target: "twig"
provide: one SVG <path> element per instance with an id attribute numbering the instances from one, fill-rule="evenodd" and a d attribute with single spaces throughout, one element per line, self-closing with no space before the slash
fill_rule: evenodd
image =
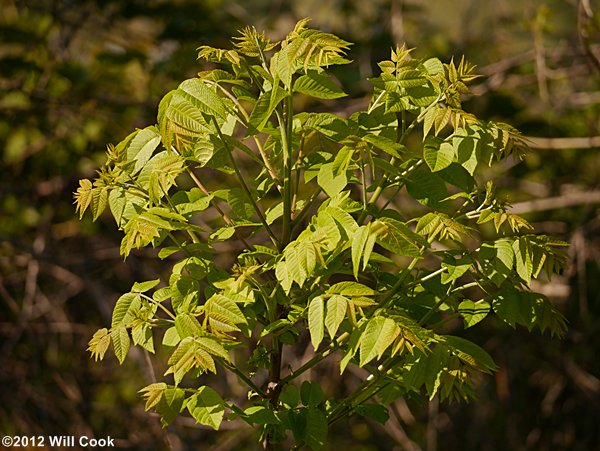
<path id="1" fill-rule="evenodd" d="M 585 192 L 570 193 L 560 196 L 541 199 L 535 199 L 514 204 L 509 210 L 512 213 L 520 214 L 541 211 L 561 209 L 578 205 L 600 203 L 600 191 L 589 191 Z"/>
<path id="2" fill-rule="evenodd" d="M 526 136 L 527 143 L 530 148 L 539 149 L 557 150 L 572 149 L 588 149 L 600 147 L 600 136 L 579 137 L 550 138 Z"/>

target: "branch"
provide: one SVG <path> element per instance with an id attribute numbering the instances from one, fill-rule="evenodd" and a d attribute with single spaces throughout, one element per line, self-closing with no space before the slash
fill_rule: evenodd
<path id="1" fill-rule="evenodd" d="M 600 191 L 589 191 L 585 192 L 579 192 L 566 194 L 562 196 L 553 197 L 541 199 L 535 199 L 514 204 L 509 210 L 512 213 L 520 214 L 523 213 L 560 209 L 578 205 L 600 203 Z"/>
<path id="2" fill-rule="evenodd" d="M 249 378 L 240 370 L 232 364 L 221 358 L 217 358 L 217 359 L 221 365 L 238 376 L 246 385 L 257 393 L 263 400 L 268 398 L 267 394 L 263 391 Z"/>
<path id="3" fill-rule="evenodd" d="M 600 147 L 600 136 L 582 137 L 547 138 L 543 137 L 538 137 L 526 136 L 527 143 L 530 148 L 539 149 L 557 150 L 572 149 L 588 149 Z"/>
<path id="4" fill-rule="evenodd" d="M 291 381 L 320 362 L 322 360 L 327 357 L 335 351 L 349 338 L 349 334 L 347 332 L 340 335 L 336 341 L 331 342 L 329 346 L 315 355 L 315 356 L 300 367 L 293 371 L 287 376 L 281 380 L 282 385 L 289 383 Z"/>

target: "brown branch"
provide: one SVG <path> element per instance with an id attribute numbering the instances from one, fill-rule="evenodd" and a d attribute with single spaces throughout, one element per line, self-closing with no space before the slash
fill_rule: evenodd
<path id="1" fill-rule="evenodd" d="M 518 214 L 549 210 L 555 210 L 579 205 L 600 203 L 600 191 L 589 191 L 585 192 L 570 193 L 560 196 L 541 199 L 535 199 L 514 204 L 509 212 Z"/>
<path id="2" fill-rule="evenodd" d="M 543 137 L 538 137 L 526 136 L 525 138 L 528 142 L 528 147 L 536 149 L 561 150 L 566 149 L 588 149 L 600 147 L 600 136 L 582 137 L 547 138 Z"/>

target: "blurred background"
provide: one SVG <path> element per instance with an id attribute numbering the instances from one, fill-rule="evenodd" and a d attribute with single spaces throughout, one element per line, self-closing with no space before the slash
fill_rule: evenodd
<path id="1" fill-rule="evenodd" d="M 94 364 L 85 350 L 93 331 L 109 324 L 114 301 L 137 280 L 149 280 L 164 272 L 150 251 L 135 252 L 125 263 L 119 255 L 120 237 L 109 215 L 94 223 L 76 218 L 71 196 L 80 178 L 92 177 L 103 160 L 107 143 L 117 143 L 135 128 L 154 123 L 159 98 L 201 69 L 194 50 L 200 45 L 229 46 L 229 38 L 245 25 L 254 25 L 275 39 L 283 37 L 300 17 L 313 17 L 311 25 L 355 43 L 349 55 L 356 62 L 337 73 L 351 99 L 329 104 L 332 111 L 346 111 L 354 102 L 364 104 L 370 93 L 365 78 L 376 73 L 376 62 L 387 57 L 394 44 L 406 42 L 416 56 L 436 56 L 445 61 L 465 55 L 482 73 L 465 108 L 481 117 L 511 123 L 531 139 L 532 149 L 524 160 L 495 168 L 500 189 L 537 229 L 569 242 L 570 266 L 562 276 L 538 288 L 548 294 L 568 319 L 570 329 L 564 341 L 487 320 L 467 334 L 490 352 L 501 368 L 497 374 L 480 380 L 477 401 L 450 404 L 404 399 L 394 404 L 385 427 L 360 418 L 331 431 L 329 444 L 352 450 L 600 450 L 600 443 L 600 165 L 600 2 L 591 0 L 369 0 L 255 0 L 248 2 L 225 0 L 0 0 L 0 435 L 81 435 L 118 438 L 118 446 L 129 449 L 252 449 L 253 431 L 235 424 L 221 434 L 195 426 L 193 420 L 182 418 L 163 430 L 156 415 L 145 413 L 137 390 L 151 381 L 152 370 L 142 354 L 134 350 L 121 368 L 113 356 Z M 165 371 L 157 358 L 154 370 Z"/>

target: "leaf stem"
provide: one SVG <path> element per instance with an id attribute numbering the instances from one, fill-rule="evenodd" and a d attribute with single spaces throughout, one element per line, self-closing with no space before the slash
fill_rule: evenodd
<path id="1" fill-rule="evenodd" d="M 257 136 L 253 135 L 253 139 L 256 145 L 262 160 L 268 172 L 272 179 L 276 182 L 278 186 L 281 186 L 281 180 L 279 176 L 269 161 L 262 144 Z M 222 86 L 218 83 L 211 80 L 205 80 L 210 83 L 211 83 L 221 89 L 221 90 L 236 106 L 238 110 L 241 114 L 243 118 L 237 115 L 239 119 L 244 119 L 243 125 L 247 127 L 250 118 L 248 114 L 239 101 L 235 96 Z"/>
<path id="2" fill-rule="evenodd" d="M 226 361 L 225 359 L 217 357 L 217 359 L 221 365 L 238 376 L 245 384 L 259 395 L 263 399 L 268 398 L 267 394 L 263 391 L 248 377 L 240 370 L 234 365 Z"/>
<path id="3" fill-rule="evenodd" d="M 283 214 L 282 239 L 281 244 L 282 248 L 290 242 L 291 238 L 291 209 L 293 196 L 292 191 L 292 116 L 293 113 L 292 106 L 291 92 L 285 99 L 285 110 L 283 116 L 279 110 L 276 110 L 276 116 L 279 122 L 283 152 L 284 181 L 283 200 L 284 209 Z"/>
<path id="4" fill-rule="evenodd" d="M 175 314 L 174 316 L 172 312 L 171 312 L 161 303 L 150 297 L 142 293 L 139 293 L 141 297 L 145 299 L 154 304 L 163 310 L 172 320 L 176 320 Z"/>
<path id="5" fill-rule="evenodd" d="M 410 264 L 402 271 L 398 279 L 390 289 L 386 293 L 382 300 L 381 299 L 380 306 L 383 308 L 387 307 L 393 298 L 393 297 L 402 287 L 404 282 L 410 273 L 414 268 L 420 259 L 422 257 L 414 257 Z"/>
<path id="6" fill-rule="evenodd" d="M 331 425 L 340 420 L 351 413 L 354 408 L 352 404 L 354 401 L 362 397 L 362 401 L 355 403 L 358 405 L 369 399 L 382 389 L 376 386 L 380 383 L 382 378 L 386 376 L 389 371 L 401 357 L 399 356 L 395 356 L 393 357 L 389 357 L 382 365 L 382 369 L 376 376 L 371 379 L 367 379 L 347 397 L 332 411 L 329 417 L 328 424 Z M 375 387 L 376 391 L 373 393 L 369 392 Z"/>
<path id="7" fill-rule="evenodd" d="M 196 185 L 206 196 L 210 196 L 210 192 L 206 188 L 200 181 L 192 170 L 188 167 L 186 167 L 186 171 L 192 180 Z M 210 203 L 218 212 L 228 226 L 233 227 L 234 225 L 230 218 L 228 216 L 219 206 L 214 200 L 211 200 Z M 241 235 L 237 229 L 235 229 L 235 233 L 237 238 L 241 241 L 248 250 L 253 251 L 254 249 L 252 245 L 248 243 L 246 239 Z M 171 150 L 177 154 L 180 155 L 180 154 L 174 146 L 171 146 Z"/>
<path id="8" fill-rule="evenodd" d="M 349 333 L 345 332 L 339 336 L 337 340 L 333 341 L 328 347 L 321 351 L 317 353 L 314 357 L 282 379 L 281 381 L 282 385 L 286 384 L 293 380 L 306 371 L 313 367 L 321 361 L 330 355 L 340 347 L 349 337 Z"/>
<path id="9" fill-rule="evenodd" d="M 298 215 L 296 215 L 292 224 L 291 227 L 293 229 L 302 222 L 310 210 L 310 208 L 321 192 L 322 188 L 318 187 L 313 193 L 302 209 Z"/>
<path id="10" fill-rule="evenodd" d="M 422 325 L 433 316 L 446 301 L 452 296 L 448 295 L 447 295 L 443 297 L 429 310 L 423 316 L 418 322 L 419 325 Z"/>
<path id="11" fill-rule="evenodd" d="M 279 245 L 279 241 L 269 226 L 262 211 L 261 211 L 252 194 L 233 156 L 232 150 L 222 134 L 215 117 L 211 116 L 212 121 L 213 121 L 220 139 L 222 142 L 229 156 L 232 167 L 233 167 L 239 182 L 243 189 L 248 199 L 258 216 L 263 226 L 269 235 L 273 243 L 276 247 Z"/>

